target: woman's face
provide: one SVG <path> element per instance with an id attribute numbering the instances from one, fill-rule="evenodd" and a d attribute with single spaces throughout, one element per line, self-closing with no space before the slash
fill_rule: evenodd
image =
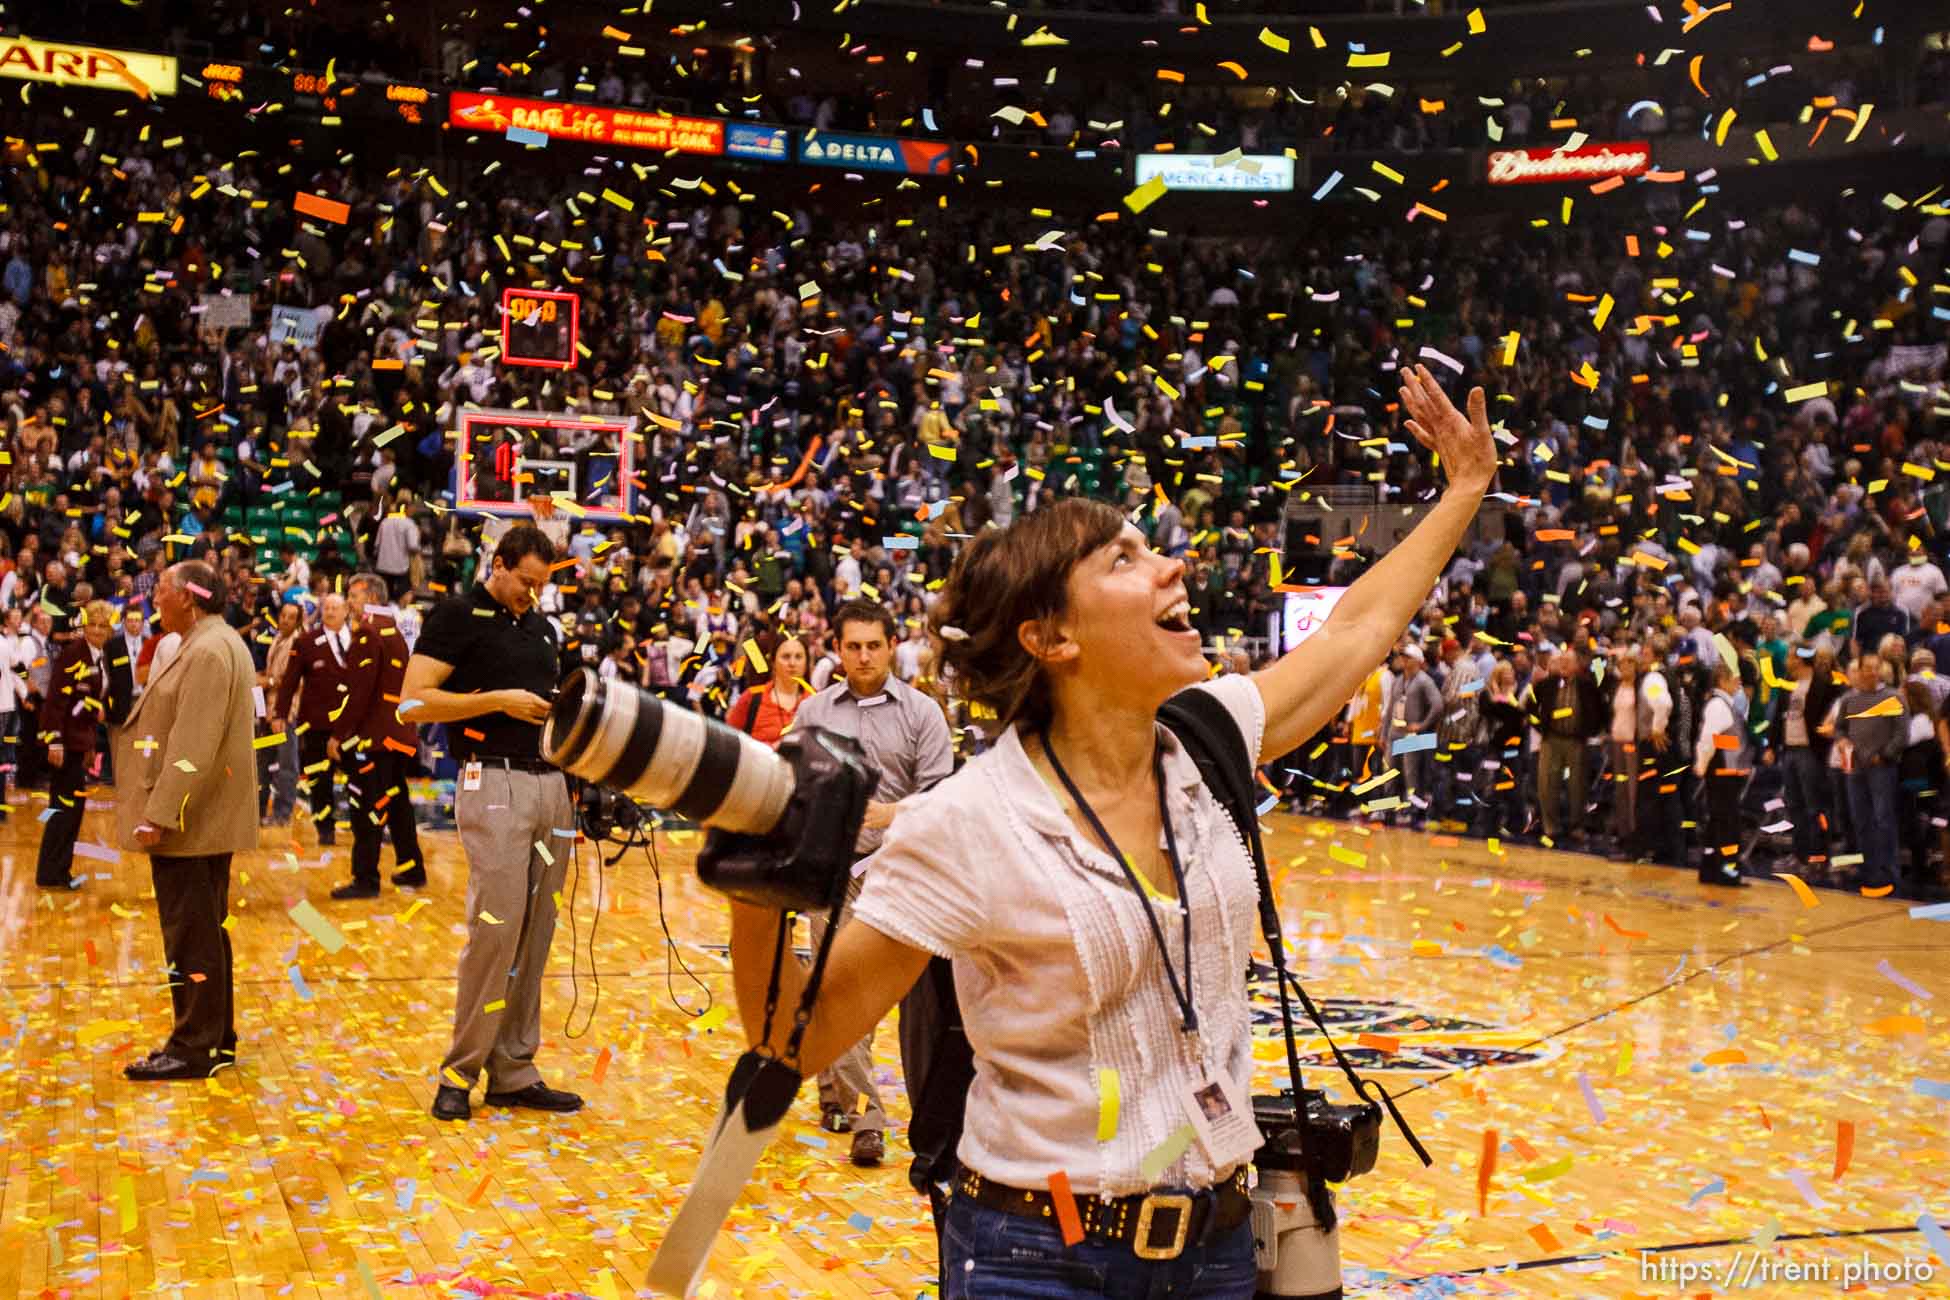
<path id="1" fill-rule="evenodd" d="M 807 670 L 807 654 L 805 649 L 797 640 L 787 640 L 780 645 L 773 656 L 774 678 L 778 681 L 792 681 L 804 678 Z"/>
<path id="2" fill-rule="evenodd" d="M 1203 679 L 1208 674 L 1199 633 L 1191 627 L 1183 562 L 1151 551 L 1136 528 L 1127 524 L 1118 536 L 1078 561 L 1068 579 L 1068 609 L 1058 625 L 1061 634 L 1052 666 L 1059 671 L 1074 671 L 1098 682 L 1106 693 L 1128 697 L 1137 703 L 1166 698 L 1177 689 Z"/>

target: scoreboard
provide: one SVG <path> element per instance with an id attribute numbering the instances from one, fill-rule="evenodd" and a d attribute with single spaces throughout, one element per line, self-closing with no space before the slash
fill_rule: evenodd
<path id="1" fill-rule="evenodd" d="M 505 364 L 569 370 L 576 366 L 579 337 L 579 297 L 576 293 L 510 287 L 504 290 L 502 301 L 502 357 Z"/>

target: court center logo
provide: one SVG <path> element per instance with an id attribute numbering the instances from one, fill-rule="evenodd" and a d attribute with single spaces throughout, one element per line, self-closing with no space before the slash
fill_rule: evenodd
<path id="1" fill-rule="evenodd" d="M 1361 1073 L 1435 1074 L 1457 1069 L 1532 1065 L 1555 1059 L 1562 1051 L 1555 1043 L 1532 1044 L 1535 1033 L 1421 1008 L 1387 999 L 1315 997 L 1314 1001 L 1329 1032 L 1353 1067 Z M 1248 969 L 1248 992 L 1254 1037 L 1277 1040 L 1282 1032 L 1277 987 L 1271 966 L 1255 960 Z M 1293 1008 L 1301 1067 L 1336 1068 L 1331 1050 L 1296 1000 Z"/>

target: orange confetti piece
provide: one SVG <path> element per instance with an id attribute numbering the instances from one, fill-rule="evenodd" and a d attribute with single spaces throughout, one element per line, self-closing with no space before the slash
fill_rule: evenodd
<path id="1" fill-rule="evenodd" d="M 1546 1224 L 1539 1223 L 1529 1227 L 1528 1233 L 1541 1249 L 1547 1252 L 1556 1253 L 1563 1251 L 1562 1243 Z"/>
<path id="2" fill-rule="evenodd" d="M 1625 929 L 1608 914 L 1604 914 L 1603 919 L 1607 926 L 1622 937 L 1629 939 L 1643 939 L 1649 937 L 1648 932 Z"/>
<path id="3" fill-rule="evenodd" d="M 1357 1036 L 1358 1046 L 1367 1047 L 1391 1055 L 1400 1051 L 1400 1041 L 1398 1037 L 1363 1032 Z"/>
<path id="4" fill-rule="evenodd" d="M 1049 1174 L 1049 1187 L 1059 1228 L 1066 1246 L 1073 1246 L 1082 1242 L 1085 1236 L 1078 1211 L 1066 1172 L 1060 1170 Z"/>
<path id="5" fill-rule="evenodd" d="M 491 1175 L 484 1174 L 479 1182 L 467 1199 L 469 1205 L 478 1204 L 485 1193 L 491 1181 Z"/>
<path id="6" fill-rule="evenodd" d="M 1808 885 L 1798 876 L 1792 873 L 1774 872 L 1776 877 L 1786 881 L 1806 908 L 1813 908 L 1819 905 L 1819 899 Z"/>
<path id="7" fill-rule="evenodd" d="M 1217 66 L 1233 73 L 1242 81 L 1246 80 L 1248 76 L 1247 70 L 1241 65 L 1234 61 L 1221 61 Z"/>
<path id="8" fill-rule="evenodd" d="M 1184 73 L 1168 69 L 1159 69 L 1156 74 L 1156 79 L 1183 84 L 1186 79 Z"/>
<path id="9" fill-rule="evenodd" d="M 1703 1063 L 1707 1065 L 1732 1064 L 1745 1064 L 1748 1060 L 1746 1053 L 1740 1048 L 1723 1048 L 1707 1054 L 1703 1059 Z"/>
<path id="10" fill-rule="evenodd" d="M 1852 1120 L 1837 1120 L 1835 1163 L 1832 1177 L 1836 1182 L 1841 1179 L 1849 1166 L 1851 1160 L 1855 1138 L 1855 1126 Z"/>
<path id="11" fill-rule="evenodd" d="M 1499 1145 L 1497 1130 L 1491 1129 L 1483 1131 L 1477 1178 L 1478 1210 L 1479 1217 L 1485 1217 L 1487 1194 L 1495 1170 Z"/>
<path id="12" fill-rule="evenodd" d="M 611 1047 L 605 1046 L 600 1051 L 592 1072 L 592 1082 L 597 1085 L 602 1084 L 612 1057 Z"/>
<path id="13" fill-rule="evenodd" d="M 1542 542 L 1575 541 L 1575 532 L 1571 530 L 1559 529 L 1540 529 L 1534 535 L 1536 540 Z"/>
<path id="14" fill-rule="evenodd" d="M 294 208 L 299 212 L 331 223 L 343 225 L 349 221 L 350 208 L 348 204 L 301 191 L 294 196 Z"/>
<path id="15" fill-rule="evenodd" d="M 1900 1014 L 1883 1018 L 1866 1025 L 1867 1032 L 1880 1036 L 1895 1036 L 1926 1033 L 1926 1028 L 1922 1019 L 1914 1015 Z"/>

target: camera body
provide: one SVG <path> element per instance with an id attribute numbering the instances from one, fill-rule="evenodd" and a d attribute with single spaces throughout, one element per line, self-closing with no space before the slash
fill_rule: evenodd
<path id="1" fill-rule="evenodd" d="M 1296 1119 L 1296 1107 L 1291 1090 L 1253 1098 L 1255 1118 L 1266 1139 L 1252 1161 L 1259 1170 L 1279 1169 L 1302 1175 L 1309 1173 L 1309 1152 L 1313 1171 L 1326 1182 L 1338 1183 L 1373 1170 L 1378 1154 L 1382 1118 L 1380 1107 L 1370 1102 L 1348 1105 L 1331 1102 L 1324 1093 L 1309 1089 L 1304 1092 L 1304 1144 Z"/>
<path id="2" fill-rule="evenodd" d="M 702 883 L 741 902 L 776 910 L 806 911 L 827 910 L 843 896 L 853 859 L 853 845 L 879 777 L 856 738 L 815 728 L 789 734 L 780 741 L 777 754 L 792 769 L 793 790 L 782 817 L 768 834 L 755 835 L 712 829 L 698 858 L 697 871 Z"/>

